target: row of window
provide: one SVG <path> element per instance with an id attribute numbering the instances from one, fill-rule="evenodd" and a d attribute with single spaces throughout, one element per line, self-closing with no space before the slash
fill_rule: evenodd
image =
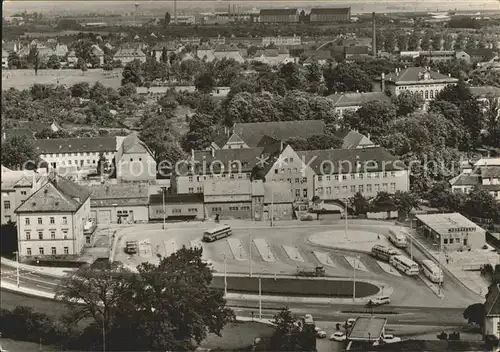
<path id="1" fill-rule="evenodd" d="M 300 198 L 301 196 L 301 189 L 295 189 L 294 191 L 295 195 L 295 198 Z M 302 189 L 302 194 L 304 198 L 307 198 L 307 195 L 308 193 L 306 188 Z"/>
<path id="2" fill-rule="evenodd" d="M 178 214 L 182 213 L 182 209 L 177 208 L 173 208 L 171 213 Z M 188 213 L 197 213 L 198 211 L 198 209 L 196 208 L 188 208 Z M 162 210 L 158 211 L 157 209 L 157 213 L 163 213 L 163 211 Z"/>
<path id="3" fill-rule="evenodd" d="M 54 230 L 50 230 L 50 238 L 51 240 L 55 240 L 56 238 L 56 231 Z M 38 235 L 38 240 L 43 240 L 44 238 L 44 231 L 37 231 Z M 31 240 L 31 231 L 26 231 L 25 234 L 26 240 Z M 63 239 L 67 239 L 68 237 L 68 230 L 62 230 L 63 235 Z"/>
<path id="4" fill-rule="evenodd" d="M 94 156 L 99 157 L 100 152 L 79 152 L 77 153 L 49 153 L 44 155 L 47 157 L 58 157 L 77 156 Z M 105 152 L 104 155 L 112 156 L 115 154 L 112 152 Z"/>
<path id="5" fill-rule="evenodd" d="M 67 217 L 63 216 L 61 219 L 61 224 L 63 225 L 67 225 Z M 31 219 L 28 217 L 26 217 L 25 220 L 25 225 L 31 225 Z M 37 219 L 37 224 L 39 225 L 43 225 L 43 218 L 39 217 Z M 49 224 L 55 224 L 55 217 L 50 217 L 49 220 Z"/>
<path id="6" fill-rule="evenodd" d="M 202 186 L 201 188 L 200 186 L 196 188 L 197 193 L 202 193 L 203 191 Z M 194 193 L 194 188 L 190 187 L 189 189 L 188 187 L 188 193 Z"/>
<path id="7" fill-rule="evenodd" d="M 45 252 L 44 247 L 40 247 L 38 248 L 39 252 L 38 255 L 45 255 Z M 26 247 L 26 255 L 28 256 L 32 256 L 32 249 L 28 247 L 27 249 Z M 56 247 L 51 247 L 51 255 L 57 255 L 57 251 Z M 69 247 L 64 247 L 63 249 L 63 253 L 64 255 L 68 255 L 69 253 Z"/>
<path id="8" fill-rule="evenodd" d="M 248 173 L 242 174 L 240 173 L 236 174 L 232 173 L 230 174 L 222 174 L 221 177 L 226 179 L 229 175 L 229 179 L 242 179 L 246 177 L 246 179 L 250 179 L 252 174 Z M 209 180 L 213 180 L 215 176 L 212 174 L 208 175 L 198 176 L 196 178 L 197 182 Z M 193 182 L 194 181 L 194 177 L 193 176 L 189 176 L 188 178 L 189 182 Z"/>
<path id="9" fill-rule="evenodd" d="M 461 238 L 444 238 L 443 240 L 443 244 L 452 244 L 456 243 L 457 244 L 461 244 L 462 242 Z M 464 245 L 466 245 L 466 238 L 464 241 Z"/>
<path id="10" fill-rule="evenodd" d="M 78 160 L 74 160 L 74 165 L 78 166 L 78 165 L 82 166 L 85 164 L 85 160 L 80 160 L 80 163 Z M 96 159 L 92 160 L 88 159 L 86 160 L 86 164 L 95 164 L 97 163 Z M 67 165 L 73 165 L 72 162 L 72 160 L 67 160 Z M 64 160 L 62 162 L 61 160 L 61 165 L 65 166 L 66 164 Z"/>
<path id="11" fill-rule="evenodd" d="M 420 95 L 420 97 L 427 99 L 434 99 L 434 97 L 438 95 L 439 91 L 439 90 L 435 89 L 437 90 L 429 89 L 431 90 L 425 89 L 427 90 L 423 90 L 415 91 L 416 94 Z M 398 87 L 398 90 L 403 91 L 409 89 L 406 87 Z"/>
<path id="12" fill-rule="evenodd" d="M 234 206 L 230 206 L 229 209 L 231 211 L 250 211 L 250 206 L 240 206 L 242 207 Z M 212 212 L 214 213 L 221 212 L 222 210 L 222 208 L 220 207 L 212 207 Z"/>
<path id="13" fill-rule="evenodd" d="M 359 185 L 356 189 L 356 185 L 350 185 L 350 193 L 357 193 L 355 192 L 364 193 L 365 191 L 365 185 Z M 320 187 L 316 189 L 317 194 L 322 194 L 324 191 L 327 195 L 332 194 L 332 187 Z M 367 183 L 366 188 L 366 192 L 371 194 L 372 190 L 372 185 Z M 390 183 L 390 191 L 394 192 L 396 189 L 396 183 Z M 386 192 L 388 191 L 388 184 L 383 182 L 382 186 L 382 190 Z M 380 184 L 375 184 L 374 187 L 375 192 L 381 191 Z M 348 185 L 343 185 L 342 189 L 343 194 L 348 192 Z M 340 193 L 340 186 L 336 186 L 333 188 L 336 194 Z"/>
<path id="14" fill-rule="evenodd" d="M 388 172 L 378 173 L 380 172 L 377 172 L 373 173 L 368 173 L 362 174 L 364 173 L 354 174 L 350 174 L 350 180 L 354 180 L 358 179 L 363 180 L 365 174 L 367 179 L 378 178 L 388 178 L 389 174 Z M 342 180 L 347 180 L 348 176 L 349 175 L 334 175 L 333 174 L 334 180 L 338 181 L 340 178 L 340 176 L 342 176 Z M 322 181 L 324 177 L 326 181 L 330 181 L 332 176 L 330 175 L 326 175 L 328 176 L 318 176 L 318 181 Z M 389 172 L 391 177 L 395 177 L 396 175 L 395 171 L 391 171 L 393 172 Z"/>

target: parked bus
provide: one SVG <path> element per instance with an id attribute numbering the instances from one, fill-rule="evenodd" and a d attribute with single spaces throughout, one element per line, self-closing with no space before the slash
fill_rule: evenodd
<path id="1" fill-rule="evenodd" d="M 431 281 L 435 283 L 442 283 L 443 281 L 443 273 L 442 271 L 437 264 L 430 260 L 423 260 L 421 264 L 422 264 L 422 268 L 425 275 Z"/>
<path id="2" fill-rule="evenodd" d="M 381 259 L 388 262 L 392 256 L 399 255 L 399 253 L 396 249 L 380 245 L 376 245 L 371 248 L 372 255 L 376 258 Z"/>
<path id="3" fill-rule="evenodd" d="M 212 242 L 222 238 L 224 238 L 232 235 L 232 231 L 230 226 L 224 225 L 226 226 L 223 226 L 208 230 L 204 232 L 203 238 L 202 238 L 204 242 Z"/>
<path id="4" fill-rule="evenodd" d="M 402 255 L 398 255 L 396 256 L 391 257 L 389 263 L 395 267 L 397 269 L 403 272 L 407 275 L 418 275 L 419 273 L 419 265 L 410 259 Z"/>
<path id="5" fill-rule="evenodd" d="M 389 239 L 396 247 L 401 248 L 406 248 L 407 246 L 407 237 L 401 232 L 393 230 L 390 230 L 389 233 Z"/>

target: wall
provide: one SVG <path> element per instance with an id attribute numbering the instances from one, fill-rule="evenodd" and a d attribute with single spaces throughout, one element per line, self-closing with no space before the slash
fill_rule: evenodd
<path id="1" fill-rule="evenodd" d="M 83 169 L 96 170 L 99 158 L 99 152 L 81 152 L 76 153 L 51 153 L 41 154 L 40 157 L 48 163 L 50 168 L 56 168 L 76 165 Z M 105 158 L 111 163 L 115 155 L 115 151 L 111 152 L 104 152 Z"/>
<path id="2" fill-rule="evenodd" d="M 491 317 L 485 319 L 485 323 L 484 330 L 485 335 L 494 335 L 498 338 L 500 338 L 500 317 Z"/>
<path id="3" fill-rule="evenodd" d="M 252 219 L 252 204 L 251 200 L 246 202 L 221 202 L 205 203 L 205 207 L 208 218 L 214 217 L 218 213 L 223 218 Z"/>
<path id="4" fill-rule="evenodd" d="M 142 181 L 147 182 L 156 180 L 156 162 L 149 153 L 127 153 L 120 156 L 119 162 L 117 164 L 117 179 L 120 181 Z"/>
<path id="5" fill-rule="evenodd" d="M 203 204 L 201 203 L 178 203 L 166 204 L 165 208 L 166 210 L 166 218 L 174 216 L 174 217 L 185 216 L 193 216 L 199 220 L 203 220 L 205 217 Z M 163 220 L 163 204 L 150 204 L 148 214 L 149 212 L 149 220 Z M 180 212 L 174 212 L 174 209 L 180 210 Z M 196 209 L 196 211 L 190 210 L 191 209 Z"/>
<path id="6" fill-rule="evenodd" d="M 399 85 L 397 86 L 388 82 L 387 81 L 386 85 L 390 90 L 394 96 L 397 96 L 404 91 L 408 91 L 419 94 L 427 101 L 432 100 L 436 97 L 438 93 L 451 83 L 432 83 L 432 81 L 427 81 L 429 82 L 403 86 Z"/>
<path id="7" fill-rule="evenodd" d="M 275 220 L 291 220 L 293 216 L 292 204 L 288 203 L 282 203 L 278 204 L 273 204 L 273 207 L 269 204 L 264 206 L 263 213 L 263 220 L 268 222 L 271 218 L 272 215 Z"/>
<path id="8" fill-rule="evenodd" d="M 118 223 L 118 213 L 120 210 L 123 214 L 123 211 L 127 211 L 128 217 L 122 218 L 122 222 L 126 223 L 126 222 L 130 221 L 131 222 L 135 221 L 140 222 L 148 222 L 149 218 L 149 214 L 148 205 L 136 205 L 132 206 L 119 206 L 95 207 L 91 207 L 91 217 L 97 220 L 97 212 L 102 211 L 110 211 L 111 216 L 110 223 Z M 132 212 L 133 216 L 130 216 L 130 212 Z"/>
<path id="9" fill-rule="evenodd" d="M 390 212 L 368 212 L 366 215 L 368 220 L 369 219 L 391 219 L 398 218 L 398 212 L 396 211 L 392 211 Z"/>
<path id="10" fill-rule="evenodd" d="M 207 181 L 219 180 L 217 182 L 232 181 L 241 180 L 242 183 L 246 183 L 250 182 L 251 175 L 249 171 L 248 173 L 240 173 L 242 174 L 235 173 L 231 174 L 227 173 L 220 175 L 205 175 L 183 176 L 174 176 L 172 181 L 173 189 L 178 193 L 203 193 L 203 184 Z M 207 165 L 207 173 L 209 170 L 211 166 Z"/>

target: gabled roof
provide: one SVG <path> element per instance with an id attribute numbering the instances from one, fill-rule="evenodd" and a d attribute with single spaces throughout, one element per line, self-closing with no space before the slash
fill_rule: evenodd
<path id="1" fill-rule="evenodd" d="M 329 95 L 328 98 L 333 101 L 334 107 L 341 107 L 360 106 L 370 101 L 387 102 L 389 103 L 392 100 L 383 92 L 368 92 L 364 93 L 355 93 L 335 94 Z"/>
<path id="2" fill-rule="evenodd" d="M 374 146 L 374 144 L 369 138 L 362 134 L 356 131 L 350 131 L 344 138 L 342 148 L 345 149 L 350 149 L 357 148 L 363 146 Z"/>
<path id="3" fill-rule="evenodd" d="M 96 137 L 94 138 L 78 138 L 56 139 L 43 139 L 34 141 L 34 145 L 37 152 L 41 154 L 86 152 L 117 152 L 117 144 L 116 137 Z"/>
<path id="4" fill-rule="evenodd" d="M 469 49 L 463 50 L 470 56 L 481 56 L 485 58 L 485 59 L 489 59 L 493 57 L 494 57 L 497 52 L 497 51 L 491 49 L 483 48 L 479 48 L 475 49 Z"/>
<path id="5" fill-rule="evenodd" d="M 449 181 L 452 186 L 475 186 L 480 184 L 480 179 L 479 175 L 465 174 L 462 173 L 455 178 Z"/>
<path id="6" fill-rule="evenodd" d="M 115 204 L 120 206 L 129 205 L 147 205 L 149 201 L 149 184 L 114 184 L 112 185 L 99 185 L 91 187 L 91 206 L 112 206 Z"/>
<path id="7" fill-rule="evenodd" d="M 151 155 L 151 153 L 147 146 L 140 140 L 137 134 L 138 133 L 132 133 L 124 139 L 121 145 L 121 148 L 123 152 L 123 154 L 147 154 Z"/>
<path id="8" fill-rule="evenodd" d="M 114 56 L 115 57 L 137 57 L 137 58 L 146 56 L 144 52 L 141 50 L 137 48 L 120 48 L 116 53 Z"/>
<path id="9" fill-rule="evenodd" d="M 485 96 L 491 95 L 495 97 L 500 97 L 500 89 L 499 87 L 491 86 L 481 86 L 479 87 L 470 87 L 469 89 L 471 93 L 472 94 L 477 97 L 480 98 L 487 97 Z"/>
<path id="10" fill-rule="evenodd" d="M 59 176 L 52 176 L 47 183 L 34 193 L 16 209 L 16 213 L 57 212 L 76 212 L 85 202 L 90 196 L 89 190 L 71 181 Z"/>
<path id="11" fill-rule="evenodd" d="M 500 167 L 498 166 L 489 166 L 487 167 L 481 167 L 479 170 L 480 173 L 483 178 L 495 178 L 500 177 Z"/>
<path id="12" fill-rule="evenodd" d="M 168 42 L 164 42 L 166 43 L 159 43 L 155 44 L 152 48 L 152 50 L 158 51 L 162 51 L 164 48 L 168 51 L 176 51 L 177 48 L 176 47 L 174 43 Z"/>
<path id="13" fill-rule="evenodd" d="M 35 172 L 30 170 L 4 171 L 3 166 L 2 167 L 1 188 L 4 192 L 4 190 L 13 190 L 17 187 L 31 187 L 33 183 L 33 177 L 37 181 L 42 177 Z"/>
<path id="14" fill-rule="evenodd" d="M 225 142 L 225 144 L 236 143 L 244 143 L 243 139 L 237 134 L 235 133 L 233 133 L 229 139 Z"/>
<path id="15" fill-rule="evenodd" d="M 348 15 L 350 12 L 350 7 L 348 8 L 312 8 L 310 14 L 313 15 L 313 14 L 320 15 Z"/>
<path id="16" fill-rule="evenodd" d="M 453 83 L 458 81 L 458 79 L 450 77 L 441 73 L 434 71 L 428 71 L 423 67 L 410 67 L 402 70 L 397 74 L 393 72 L 385 76 L 386 81 L 391 82 L 398 84 L 402 84 L 405 82 L 417 82 L 423 80 L 419 77 L 426 72 L 428 72 L 431 80 L 438 82 Z"/>
<path id="17" fill-rule="evenodd" d="M 250 146 L 257 146 L 262 137 L 266 135 L 277 140 L 286 140 L 293 137 L 307 138 L 313 135 L 323 135 L 325 132 L 325 123 L 321 120 L 302 120 L 298 121 L 261 122 L 251 123 L 238 123 L 234 125 L 233 131 L 239 135 Z"/>
<path id="18" fill-rule="evenodd" d="M 392 155 L 383 147 L 372 147 L 370 148 L 342 149 L 314 150 L 308 151 L 297 151 L 297 154 L 305 164 L 308 164 L 318 175 L 327 174 L 366 172 L 393 171 L 404 170 L 403 164 L 396 157 Z M 322 166 L 323 160 L 325 162 Z"/>
<path id="19" fill-rule="evenodd" d="M 487 298 L 485 304 L 484 304 L 486 316 L 496 316 L 500 315 L 500 283 L 495 284 L 497 285 L 492 285 L 491 291 L 487 296 Z"/>
<path id="20" fill-rule="evenodd" d="M 278 8 L 276 9 L 261 9 L 260 12 L 260 16 L 266 15 L 268 16 L 287 15 L 296 15 L 298 14 L 298 10 L 296 8 L 294 9 L 288 9 Z"/>

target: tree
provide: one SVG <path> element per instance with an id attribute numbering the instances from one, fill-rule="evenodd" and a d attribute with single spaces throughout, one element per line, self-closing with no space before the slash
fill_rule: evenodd
<path id="1" fill-rule="evenodd" d="M 484 304 L 480 303 L 476 303 L 476 304 L 469 305 L 464 311 L 463 313 L 463 317 L 467 320 L 469 324 L 473 323 L 478 325 L 483 328 L 484 323 L 485 311 Z"/>
<path id="2" fill-rule="evenodd" d="M 123 300 L 130 286 L 130 277 L 131 273 L 123 267 L 121 263 L 115 262 L 107 265 L 100 266 L 82 267 L 64 278 L 57 290 L 56 297 L 66 303 L 68 320 L 75 324 L 90 317 L 96 324 L 100 325 L 105 335 L 110 331 L 111 324 L 118 313 L 118 306 L 121 300 Z M 108 344 L 103 339 L 103 344 Z"/>
<path id="3" fill-rule="evenodd" d="M 396 108 L 391 104 L 385 103 L 381 103 L 377 101 L 369 101 L 361 106 L 359 110 L 352 114 L 346 114 L 344 117 L 343 122 L 348 128 L 356 130 L 363 134 L 377 137 L 383 134 L 386 130 L 386 125 L 396 118 Z"/>
<path id="4" fill-rule="evenodd" d="M 275 326 L 275 330 L 270 341 L 269 349 L 273 351 L 305 351 L 309 349 L 305 346 L 304 335 L 295 318 L 287 307 L 283 307 L 274 317 L 273 323 Z"/>
<path id="5" fill-rule="evenodd" d="M 122 75 L 122 82 L 121 80 L 122 85 L 127 85 L 125 84 L 131 83 L 135 85 L 136 86 L 142 86 L 143 81 L 143 77 L 141 68 L 141 64 L 139 60 L 135 60 L 126 64 L 126 65 L 123 70 Z"/>
<path id="6" fill-rule="evenodd" d="M 191 150 L 202 150 L 210 146 L 213 140 L 214 134 L 213 124 L 213 120 L 211 116 L 204 114 L 198 113 L 189 118 L 189 130 L 185 137 L 184 142 L 184 149 L 188 151 Z"/>
<path id="7" fill-rule="evenodd" d="M 303 86 L 305 79 L 304 75 L 302 71 L 302 67 L 300 65 L 290 62 L 281 66 L 279 71 L 281 77 L 284 81 L 288 90 L 300 89 Z"/>
<path id="8" fill-rule="evenodd" d="M 136 94 L 137 92 L 136 86 L 132 83 L 128 83 L 124 85 L 122 85 L 118 90 L 119 95 L 125 97 L 130 97 Z"/>
<path id="9" fill-rule="evenodd" d="M 133 276 L 128 289 L 124 297 L 118 301 L 116 318 L 112 322 L 112 328 L 109 335 L 110 345 L 110 350 L 127 350 L 131 351 L 166 350 L 183 351 L 194 350 L 199 343 L 206 338 L 207 333 L 214 333 L 220 336 L 222 328 L 235 317 L 232 310 L 226 307 L 223 290 L 210 287 L 213 276 L 206 264 L 201 260 L 202 249 L 188 249 L 184 247 L 167 258 L 161 258 L 158 265 L 148 263 L 144 263 L 137 267 L 139 273 Z"/>
<path id="10" fill-rule="evenodd" d="M 432 49 L 437 51 L 441 50 L 442 43 L 441 43 L 443 39 L 441 33 L 436 33 L 432 38 Z"/>
<path id="11" fill-rule="evenodd" d="M 492 195 L 485 191 L 475 189 L 468 193 L 467 198 L 463 207 L 464 212 L 470 216 L 491 219 L 496 219 L 500 218 L 500 203 Z"/>
<path id="12" fill-rule="evenodd" d="M 2 153 L 1 157 L 2 163 L 5 167 L 17 170 L 21 170 L 31 168 L 38 163 L 39 156 L 35 149 L 31 139 L 23 135 L 15 135 L 2 142 Z"/>
<path id="13" fill-rule="evenodd" d="M 486 100 L 484 104 L 484 118 L 486 125 L 488 131 L 494 131 L 497 126 L 499 122 L 500 114 L 500 98 L 493 95 L 494 94 L 489 94 L 486 96 Z"/>
<path id="14" fill-rule="evenodd" d="M 86 61 L 83 59 L 79 58 L 77 62 L 77 67 L 81 69 L 82 73 L 83 76 L 88 69 L 88 67 Z"/>
<path id="15" fill-rule="evenodd" d="M 413 51 L 418 49 L 421 38 L 421 34 L 415 31 L 414 31 L 412 35 L 410 37 L 408 43 L 408 50 L 409 50 Z"/>
<path id="16" fill-rule="evenodd" d="M 365 215 L 369 211 L 370 205 L 367 199 L 359 192 L 357 192 L 351 200 L 351 203 L 355 210 L 356 214 L 361 215 Z"/>
<path id="17" fill-rule="evenodd" d="M 165 28 L 170 24 L 171 20 L 171 16 L 169 12 L 166 12 L 164 18 L 164 28 Z"/>
<path id="18" fill-rule="evenodd" d="M 342 144 L 342 140 L 333 135 L 314 135 L 307 138 L 301 138 L 297 137 L 291 138 L 286 141 L 287 144 L 291 145 L 294 150 L 309 150 L 332 149 L 336 149 L 340 148 Z"/>
<path id="19" fill-rule="evenodd" d="M 398 35 L 397 40 L 397 44 L 399 51 L 406 51 L 408 50 L 409 40 L 408 36 L 406 34 L 402 33 Z"/>
<path id="20" fill-rule="evenodd" d="M 413 93 L 410 91 L 404 91 L 398 95 L 394 100 L 394 104 L 396 105 L 397 109 L 397 116 L 405 116 L 414 112 L 421 108 L 423 106 L 424 102 L 423 98 L 418 94 Z"/>
<path id="21" fill-rule="evenodd" d="M 21 65 L 21 61 L 19 57 L 16 52 L 10 52 L 7 61 L 8 59 L 8 67 L 12 69 L 13 68 L 19 69 L 22 68 Z"/>
<path id="22" fill-rule="evenodd" d="M 61 66 L 59 59 L 56 55 L 51 55 L 48 60 L 46 64 L 48 69 L 59 69 Z"/>
<path id="23" fill-rule="evenodd" d="M 104 175 L 108 168 L 109 167 L 108 162 L 104 155 L 105 154 L 101 152 L 100 154 L 99 152 L 99 158 L 97 164 L 97 175 L 102 176 L 100 175 Z"/>
<path id="24" fill-rule="evenodd" d="M 448 34 L 444 37 L 444 42 L 443 47 L 444 45 L 444 50 L 448 50 L 448 51 L 453 49 L 453 42 L 454 40 L 452 35 Z"/>
<path id="25" fill-rule="evenodd" d="M 357 64 L 352 64 L 340 63 L 335 68 L 329 67 L 325 68 L 323 73 L 328 90 L 330 93 L 339 92 L 368 92 L 372 91 L 372 85 L 368 76 Z"/>
<path id="26" fill-rule="evenodd" d="M 426 32 L 422 38 L 420 44 L 421 49 L 425 51 L 427 51 L 431 49 L 431 40 L 432 36 L 431 32 Z"/>
<path id="27" fill-rule="evenodd" d="M 384 47 L 385 51 L 391 53 L 395 50 L 396 42 L 397 39 L 394 32 L 390 31 L 389 33 L 388 31 L 386 38 L 385 37 Z"/>
<path id="28" fill-rule="evenodd" d="M 407 219 L 409 212 L 413 209 L 419 209 L 419 201 L 417 197 L 413 193 L 409 192 L 399 191 L 399 190 L 394 193 L 393 198 L 396 208 L 400 217 L 403 216 Z"/>
<path id="29" fill-rule="evenodd" d="M 212 92 L 212 91 L 215 86 L 215 82 L 214 78 L 212 74 L 206 71 L 196 77 L 195 84 L 197 90 L 204 93 L 208 93 Z"/>

